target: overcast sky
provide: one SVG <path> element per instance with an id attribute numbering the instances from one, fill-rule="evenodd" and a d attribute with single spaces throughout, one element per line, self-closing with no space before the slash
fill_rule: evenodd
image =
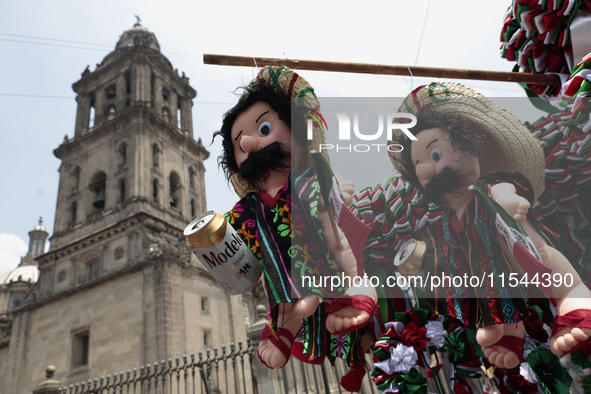
<path id="1" fill-rule="evenodd" d="M 75 94 L 71 88 L 88 64 L 92 71 L 114 47 L 122 33 L 133 26 L 138 15 L 143 26 L 155 33 L 163 53 L 181 73 L 183 70 L 198 93 L 193 106 L 194 135 L 208 145 L 213 132 L 219 129 L 223 113 L 238 101 L 233 89 L 248 82 L 256 73 L 255 68 L 203 65 L 203 53 L 408 65 L 510 71 L 514 65 L 499 57 L 500 31 L 509 0 L 456 0 L 434 1 L 420 0 L 364 1 L 351 8 L 341 1 L 260 2 L 258 6 L 251 2 L 153 0 L 131 1 L 40 1 L 3 1 L 0 6 L 0 186 L 0 274 L 13 269 L 27 250 L 28 234 L 42 216 L 50 235 L 53 230 L 60 162 L 52 153 L 65 139 L 73 136 L 76 109 Z M 404 97 L 414 87 L 429 82 L 433 79 L 321 72 L 303 71 L 298 72 L 311 83 L 320 97 Z M 208 208 L 221 213 L 230 209 L 237 200 L 217 168 L 216 158 L 221 150 L 217 140 L 209 149 L 211 156 L 205 163 Z M 526 97 L 521 87 L 514 83 L 460 81 L 488 96 L 503 97 Z M 380 172 L 379 177 L 355 180 L 357 189 L 377 184 L 384 176 Z M 384 153 L 383 166 L 388 172 L 391 166 Z"/>

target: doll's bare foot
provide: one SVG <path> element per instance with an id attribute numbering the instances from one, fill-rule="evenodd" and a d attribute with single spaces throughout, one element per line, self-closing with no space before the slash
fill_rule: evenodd
<path id="1" fill-rule="evenodd" d="M 499 341 L 491 345 L 483 345 L 479 342 L 487 360 L 492 364 L 500 368 L 504 368 L 509 369 L 517 367 L 520 363 L 520 360 L 523 353 L 523 341 L 525 330 L 523 322 L 516 323 L 510 323 L 499 325 L 497 326 L 502 326 L 503 336 Z M 499 329 L 495 334 L 498 334 Z M 477 333 L 477 341 L 478 339 L 478 332 Z"/>
<path id="2" fill-rule="evenodd" d="M 491 195 L 494 200 L 515 220 L 521 223 L 525 220 L 531 204 L 524 198 L 518 195 L 514 186 L 508 183 L 501 183 L 491 187 Z"/>
<path id="3" fill-rule="evenodd" d="M 276 335 L 273 335 L 270 331 L 269 326 L 267 325 L 261 336 L 258 349 L 258 356 L 262 363 L 272 369 L 283 367 L 287 362 L 290 356 L 291 349 L 294 339 L 301 327 L 302 319 L 296 318 L 292 318 L 285 322 L 283 326 L 278 327 L 278 331 Z"/>
<path id="4" fill-rule="evenodd" d="M 347 297 L 340 298 L 337 303 L 333 305 L 332 310 L 327 317 L 326 324 L 327 329 L 334 335 L 341 335 L 358 329 L 366 325 L 377 311 L 377 296 L 375 288 L 366 283 L 358 287 L 354 286 L 350 287 L 345 294 Z"/>
<path id="5" fill-rule="evenodd" d="M 552 335 L 550 341 L 550 348 L 553 353 L 557 355 L 563 355 L 572 352 L 579 344 L 589 341 L 591 337 L 591 299 L 590 292 L 584 283 L 580 283 L 564 298 L 559 301 L 557 305 L 557 315 L 552 326 Z"/>
<path id="6" fill-rule="evenodd" d="M 352 331 L 352 327 L 360 327 L 370 319 L 370 314 L 363 310 L 350 306 L 343 307 L 344 308 L 332 313 L 327 317 L 326 326 L 329 331 L 335 335 L 342 334 Z"/>
<path id="7" fill-rule="evenodd" d="M 491 325 L 483 327 L 477 329 L 476 338 L 477 341 L 480 346 L 491 346 L 497 342 L 503 337 L 504 333 L 504 325 L 498 324 L 500 325 Z"/>
<path id="8" fill-rule="evenodd" d="M 298 300 L 294 302 L 291 308 L 291 316 L 298 318 L 302 318 L 307 317 L 312 315 L 318 306 L 319 302 L 319 298 L 315 297 L 309 297 L 303 298 Z"/>
<path id="9" fill-rule="evenodd" d="M 550 350 L 557 355 L 563 355 L 572 351 L 582 342 L 590 341 L 591 335 L 591 292 L 582 281 L 579 275 L 562 253 L 547 245 L 538 248 L 538 249 L 544 263 L 551 267 L 553 271 L 550 281 L 543 282 L 552 285 L 552 294 L 557 301 L 556 316 L 552 328 L 552 334 L 550 340 Z"/>
<path id="10" fill-rule="evenodd" d="M 337 304 L 333 306 L 333 311 L 328 316 L 326 322 L 326 328 L 334 335 L 341 335 L 361 328 L 367 325 L 377 310 L 377 299 L 375 296 L 357 295 L 356 296 L 339 299 Z"/>

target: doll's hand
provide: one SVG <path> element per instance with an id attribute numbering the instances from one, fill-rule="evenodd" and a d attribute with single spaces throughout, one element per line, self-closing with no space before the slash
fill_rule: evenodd
<path id="1" fill-rule="evenodd" d="M 354 184 L 353 182 L 349 180 L 345 180 L 343 176 L 337 173 L 335 175 L 339 184 L 341 188 L 346 205 L 349 206 L 352 204 L 353 198 L 353 194 L 355 193 Z"/>
<path id="2" fill-rule="evenodd" d="M 518 195 L 516 192 L 515 186 L 509 183 L 500 183 L 491 187 L 491 197 L 511 216 L 518 222 L 523 223 L 530 208 L 530 203 L 524 198 Z"/>

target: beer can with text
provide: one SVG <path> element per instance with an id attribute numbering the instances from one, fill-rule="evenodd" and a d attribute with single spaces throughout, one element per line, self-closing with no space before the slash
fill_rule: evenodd
<path id="1" fill-rule="evenodd" d="M 260 278 L 262 271 L 262 265 L 243 240 L 226 220 L 223 216 L 209 210 L 191 222 L 184 231 L 187 245 L 206 268 L 226 290 L 229 294 L 234 295 L 240 294 L 253 288 Z"/>

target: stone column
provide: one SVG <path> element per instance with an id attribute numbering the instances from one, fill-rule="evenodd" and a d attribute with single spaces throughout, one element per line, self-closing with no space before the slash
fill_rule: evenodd
<path id="1" fill-rule="evenodd" d="M 182 98 L 181 105 L 181 130 L 183 134 L 187 133 L 192 138 L 193 134 L 192 127 L 192 118 L 191 114 L 192 106 L 193 105 L 191 100 L 186 98 Z"/>
<path id="2" fill-rule="evenodd" d="M 199 195 L 198 208 L 200 213 L 206 212 L 207 205 L 206 200 L 204 177 L 205 168 L 201 160 L 198 163 L 197 172 L 196 176 L 198 180 L 196 183 L 197 184 L 197 188 Z M 201 143 L 201 139 L 197 142 Z"/>
<path id="3" fill-rule="evenodd" d="M 139 103 L 150 103 L 150 91 L 151 79 L 150 70 L 148 65 L 140 64 L 134 64 L 132 67 L 131 78 L 131 82 L 132 102 Z"/>
<path id="4" fill-rule="evenodd" d="M 79 95 L 75 98 L 78 104 L 75 127 L 75 132 L 74 137 L 79 136 L 84 134 L 88 130 L 90 111 L 90 98 L 86 95 Z"/>
<path id="5" fill-rule="evenodd" d="M 163 82 L 161 78 L 159 77 L 155 77 L 154 84 L 154 102 L 153 109 L 157 115 L 158 117 L 162 118 L 163 116 L 163 106 L 164 104 L 162 94 L 162 88 Z"/>
<path id="6" fill-rule="evenodd" d="M 105 91 L 103 87 L 98 87 L 95 92 L 95 116 L 94 127 L 98 126 L 103 120 L 105 118 L 104 113 Z"/>
<path id="7" fill-rule="evenodd" d="M 178 122 L 178 97 L 177 93 L 175 89 L 171 89 L 170 94 L 170 107 L 171 111 L 170 118 L 171 125 L 172 125 L 177 128 Z"/>
<path id="8" fill-rule="evenodd" d="M 117 79 L 116 84 L 116 109 L 117 113 L 118 113 L 124 110 L 125 106 L 126 86 L 125 80 L 125 76 L 124 74 L 120 74 Z"/>
<path id="9" fill-rule="evenodd" d="M 258 305 L 256 308 L 256 322 L 247 328 L 247 336 L 251 341 L 252 346 L 254 350 L 253 362 L 254 366 L 253 378 L 258 389 L 258 393 L 276 393 L 283 392 L 283 384 L 282 379 L 279 379 L 279 375 L 276 370 L 270 369 L 261 363 L 257 355 L 258 351 L 259 339 L 263 329 L 268 324 L 268 320 L 266 314 L 266 307 L 262 305 Z"/>

